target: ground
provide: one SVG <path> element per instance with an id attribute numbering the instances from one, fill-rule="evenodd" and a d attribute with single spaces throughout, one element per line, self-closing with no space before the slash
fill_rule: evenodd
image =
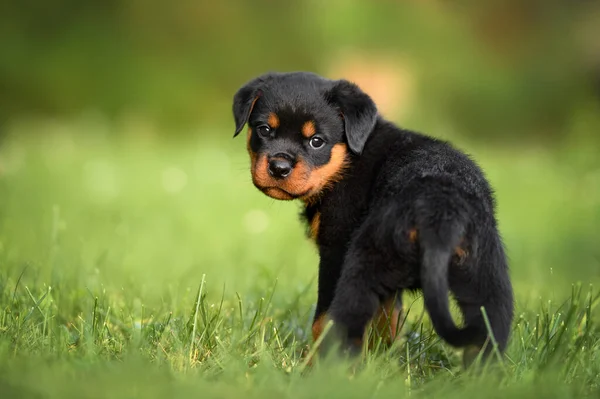
<path id="1" fill-rule="evenodd" d="M 462 146 L 481 162 L 498 195 L 500 227 L 509 253 L 517 301 L 516 318 L 505 364 L 476 375 L 461 371 L 460 354 L 437 339 L 417 296 L 404 298 L 408 313 L 402 338 L 391 351 L 374 350 L 353 373 L 348 366 L 323 362 L 307 368 L 303 357 L 310 348 L 310 325 L 316 294 L 317 254 L 298 220 L 298 204 L 270 200 L 252 187 L 243 140 L 232 140 L 229 130 L 222 129 L 222 134 L 200 131 L 185 139 L 162 140 L 92 121 L 47 122 L 13 127 L 10 136 L 0 144 L 0 397 L 186 397 L 307 398 L 340 396 L 345 398 L 420 397 L 579 397 L 600 394 L 600 331 L 597 324 L 599 295 L 590 284 L 600 281 L 597 244 L 600 215 L 600 175 L 596 157 L 582 157 L 578 149 L 492 148 L 481 145 Z"/>

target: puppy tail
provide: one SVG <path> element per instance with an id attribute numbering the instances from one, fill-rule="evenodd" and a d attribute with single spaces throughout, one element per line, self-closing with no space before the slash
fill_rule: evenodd
<path id="1" fill-rule="evenodd" d="M 475 341 L 479 333 L 479 329 L 472 330 L 468 327 L 462 329 L 457 327 L 452 318 L 449 308 L 449 302 L 448 267 L 452 255 L 452 251 L 446 248 L 433 247 L 425 245 L 423 253 L 422 271 L 421 272 L 422 288 L 425 306 L 430 316 L 434 328 L 437 333 L 441 337 L 451 345 L 457 347 L 462 347 L 467 346 Z"/>
<path id="2" fill-rule="evenodd" d="M 419 242 L 422 252 L 421 282 L 425 306 L 430 316 L 434 328 L 438 335 L 451 345 L 455 347 L 466 347 L 481 340 L 481 329 L 477 326 L 467 326 L 463 328 L 457 327 L 452 318 L 449 306 L 449 293 L 448 270 L 454 250 L 459 244 L 465 229 L 463 223 L 456 221 L 452 222 L 447 220 L 442 226 L 438 225 L 434 227 L 430 223 L 419 231 Z"/>

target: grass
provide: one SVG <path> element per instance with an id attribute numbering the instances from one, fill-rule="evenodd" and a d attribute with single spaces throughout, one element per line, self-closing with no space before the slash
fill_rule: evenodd
<path id="1" fill-rule="evenodd" d="M 597 238 L 600 219 L 600 165 L 529 148 L 466 148 L 479 159 L 497 190 L 500 223 L 511 260 L 511 271 L 517 295 L 517 314 L 505 364 L 477 374 L 460 370 L 460 354 L 437 339 L 417 297 L 405 297 L 408 310 L 403 339 L 389 351 L 378 349 L 367 355 L 355 374 L 344 365 L 322 362 L 305 370 L 302 356 L 310 349 L 310 323 L 316 295 L 317 254 L 297 220 L 298 206 L 269 200 L 251 186 L 243 143 L 201 132 L 183 141 L 163 141 L 139 135 L 143 127 L 117 127 L 123 135 L 117 139 L 104 123 L 90 121 L 18 125 L 0 148 L 0 397 L 112 397 L 288 397 L 292 398 L 337 397 L 356 398 L 405 397 L 593 397 L 600 392 L 600 331 L 597 325 L 599 294 L 590 284 L 599 283 Z"/>

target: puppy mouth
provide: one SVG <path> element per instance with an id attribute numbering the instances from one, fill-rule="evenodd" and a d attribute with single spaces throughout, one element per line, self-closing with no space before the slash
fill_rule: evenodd
<path id="1" fill-rule="evenodd" d="M 311 189 L 305 191 L 301 193 L 292 193 L 285 190 L 279 187 L 272 186 L 268 187 L 262 187 L 258 186 L 256 187 L 266 195 L 272 198 L 280 200 L 293 200 L 306 197 L 311 191 Z"/>
<path id="2" fill-rule="evenodd" d="M 313 191 L 314 186 L 310 181 L 311 170 L 307 164 L 301 160 L 297 160 L 296 165 L 286 177 L 278 179 L 272 176 L 268 170 L 268 159 L 266 155 L 263 154 L 259 155 L 255 155 L 251 157 L 251 167 L 252 181 L 257 189 L 258 189 L 266 195 L 274 199 L 288 201 L 298 199 L 303 199 Z"/>
<path id="3" fill-rule="evenodd" d="M 347 165 L 346 148 L 345 144 L 336 144 L 331 151 L 331 158 L 329 162 L 316 168 L 299 157 L 289 175 L 282 179 L 275 178 L 269 173 L 267 155 L 250 152 L 252 181 L 257 188 L 266 195 L 274 199 L 287 201 L 299 199 L 309 204 L 319 199 L 323 190 L 327 189 L 340 180 Z"/>

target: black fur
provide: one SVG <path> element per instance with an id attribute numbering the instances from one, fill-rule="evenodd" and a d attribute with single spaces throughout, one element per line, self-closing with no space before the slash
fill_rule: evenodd
<path id="1" fill-rule="evenodd" d="M 344 126 L 347 138 L 349 148 L 356 154 L 360 154 L 377 121 L 377 109 L 373 100 L 355 85 L 347 81 L 342 80 L 324 94 L 328 102 L 339 110 L 344 121 Z"/>
<path id="2" fill-rule="evenodd" d="M 505 351 L 513 317 L 513 295 L 504 248 L 497 227 L 492 189 L 476 163 L 449 143 L 397 127 L 379 116 L 372 100 L 356 86 L 346 81 L 331 81 L 310 73 L 272 73 L 261 76 L 241 88 L 235 96 L 233 108 L 237 135 L 246 122 L 254 128 L 266 122 L 268 113 L 277 113 L 282 124 L 270 138 L 261 137 L 253 131 L 250 140 L 251 152 L 258 154 L 288 153 L 315 168 L 331 162 L 330 150 L 336 143 L 346 143 L 350 150 L 346 155 L 347 165 L 342 178 L 305 200 L 304 219 L 309 223 L 320 214 L 320 226 L 316 240 L 320 253 L 318 296 L 315 320 L 324 313 L 329 315 L 342 335 L 344 346 L 350 348 L 362 339 L 366 327 L 382 302 L 407 290 L 422 289 L 426 306 L 436 332 L 450 344 L 457 347 L 484 346 L 488 336 L 480 308 L 484 306 L 500 351 Z M 304 120 L 315 120 L 317 134 L 328 142 L 324 150 L 311 149 L 299 130 Z M 458 328 L 450 317 L 448 293 L 453 294 L 464 317 L 464 328 Z M 455 253 L 458 246 L 466 256 L 460 257 Z M 416 241 L 410 237 L 413 230 L 417 232 Z"/>
<path id="3" fill-rule="evenodd" d="M 249 84 L 240 89 L 234 97 L 233 106 L 234 119 L 236 124 L 236 129 L 234 135 L 235 138 L 240 132 L 248 121 L 254 100 L 262 94 L 255 86 L 256 83 L 251 82 L 255 84 Z"/>

